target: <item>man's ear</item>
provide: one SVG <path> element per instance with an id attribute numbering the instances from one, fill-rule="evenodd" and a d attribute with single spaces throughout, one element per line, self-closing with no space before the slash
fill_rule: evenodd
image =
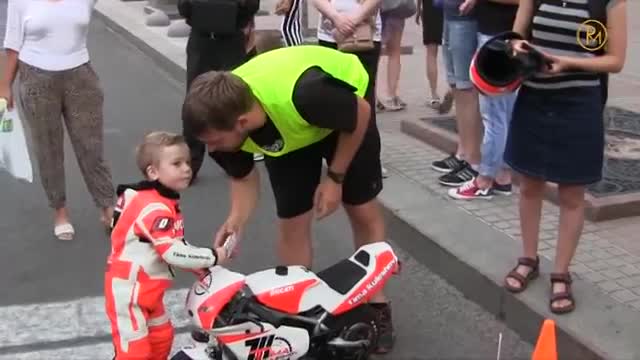
<path id="1" fill-rule="evenodd" d="M 244 131 L 248 130 L 250 126 L 250 121 L 248 112 L 239 116 L 236 123 L 236 127 L 238 130 L 242 130 Z"/>

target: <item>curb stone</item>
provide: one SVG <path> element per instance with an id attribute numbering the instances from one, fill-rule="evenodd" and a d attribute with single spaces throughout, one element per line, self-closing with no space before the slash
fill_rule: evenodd
<path id="1" fill-rule="evenodd" d="M 535 343 L 542 321 L 547 318 L 554 318 L 557 326 L 558 355 L 562 359 L 588 360 L 595 359 L 640 360 L 640 345 L 637 341 L 637 336 L 640 332 L 640 314 L 605 296 L 594 286 L 576 278 L 573 286 L 578 308 L 571 314 L 558 317 L 548 312 L 548 275 L 551 264 L 541 257 L 542 276 L 531 284 L 527 291 L 519 295 L 513 295 L 502 289 L 502 278 L 513 264 L 519 252 L 518 245 L 505 234 L 491 228 L 475 217 L 395 173 L 392 177 L 385 179 L 385 188 L 380 197 L 388 223 L 389 233 L 394 232 L 394 242 L 410 253 L 413 257 L 456 287 L 470 299 L 480 305 L 514 330 L 526 341 Z M 96 16 L 149 56 L 175 80 L 184 83 L 185 75 L 185 64 L 180 55 L 171 50 L 169 55 L 154 48 L 153 44 L 164 47 L 158 42 L 167 40 L 143 27 L 123 25 L 109 15 L 118 13 L 108 9 L 115 0 L 102 0 L 96 8 Z"/>
<path id="2" fill-rule="evenodd" d="M 556 316 L 548 310 L 549 283 L 548 275 L 553 265 L 543 257 L 540 258 L 541 276 L 530 284 L 528 290 L 515 296 L 502 287 L 503 278 L 515 262 L 520 250 L 519 245 L 505 234 L 489 226 L 469 213 L 399 175 L 395 175 L 385 180 L 385 189 L 380 197 L 394 242 L 435 273 L 442 277 L 472 300 L 504 322 L 526 341 L 535 344 L 542 322 L 549 317 L 556 321 L 559 359 L 574 360 L 608 359 L 617 360 L 640 360 L 640 346 L 637 342 L 637 335 L 640 328 L 640 315 L 635 311 L 603 294 L 593 285 L 583 280 L 574 279 L 573 290 L 576 298 L 577 308 L 572 314 Z"/>

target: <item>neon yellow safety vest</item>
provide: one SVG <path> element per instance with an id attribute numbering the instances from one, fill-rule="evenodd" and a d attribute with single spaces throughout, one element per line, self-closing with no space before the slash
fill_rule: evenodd
<path id="1" fill-rule="evenodd" d="M 257 153 L 263 153 L 269 156 L 277 157 L 310 145 L 323 139 L 331 133 L 332 129 L 321 128 L 311 125 L 304 120 L 295 108 L 292 98 L 295 85 L 301 75 L 308 69 L 316 66 L 336 78 L 346 82 L 354 87 L 357 95 L 364 97 L 369 81 L 368 74 L 356 55 L 345 53 L 326 47 L 315 45 L 302 45 L 273 50 L 259 55 L 232 71 L 246 82 L 270 119 L 282 136 L 282 143 L 275 144 L 267 149 L 260 147 L 248 137 L 241 149 L 246 152 Z"/>

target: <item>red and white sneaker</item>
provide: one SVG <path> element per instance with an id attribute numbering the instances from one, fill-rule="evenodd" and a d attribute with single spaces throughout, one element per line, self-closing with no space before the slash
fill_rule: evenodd
<path id="1" fill-rule="evenodd" d="M 484 189 L 480 188 L 477 184 L 475 176 L 474 178 L 468 181 L 461 186 L 457 188 L 451 189 L 448 192 L 449 196 L 455 199 L 465 200 L 480 199 L 492 199 L 493 195 L 492 188 Z"/>

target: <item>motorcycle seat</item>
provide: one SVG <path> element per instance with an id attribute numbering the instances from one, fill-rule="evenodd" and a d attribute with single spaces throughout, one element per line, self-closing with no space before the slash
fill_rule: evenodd
<path id="1" fill-rule="evenodd" d="M 365 251 L 361 250 L 355 255 L 354 259 L 362 265 L 361 267 L 350 259 L 345 259 L 317 273 L 317 276 L 325 282 L 330 287 L 342 295 L 346 295 L 361 280 L 367 275 L 367 271 L 362 266 L 368 266 L 369 262 L 369 254 Z"/>

